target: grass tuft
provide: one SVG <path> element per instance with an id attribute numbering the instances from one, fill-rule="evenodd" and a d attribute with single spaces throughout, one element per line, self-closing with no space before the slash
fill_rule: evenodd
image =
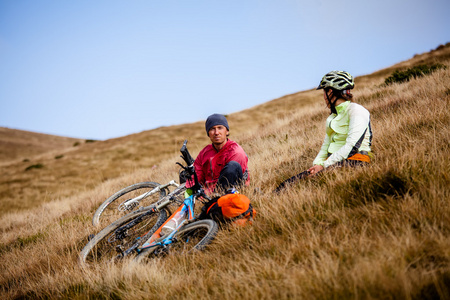
<path id="1" fill-rule="evenodd" d="M 441 69 L 445 69 L 446 67 L 445 65 L 441 64 L 434 64 L 430 66 L 426 65 L 418 65 L 403 71 L 397 70 L 392 73 L 389 77 L 385 79 L 385 84 L 388 85 L 395 83 L 402 83 L 411 80 L 412 78 L 416 79 L 416 78 L 430 74 L 435 71 Z"/>
<path id="2" fill-rule="evenodd" d="M 25 171 L 28 171 L 34 169 L 40 169 L 44 167 L 44 165 L 40 163 L 36 164 L 35 164 L 28 166 L 26 169 L 25 167 Z"/>

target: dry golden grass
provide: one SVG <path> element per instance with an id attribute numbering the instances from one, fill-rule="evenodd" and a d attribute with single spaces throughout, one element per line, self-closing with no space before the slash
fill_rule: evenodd
<path id="1" fill-rule="evenodd" d="M 321 144 L 327 113 L 319 92 L 309 91 L 287 96 L 243 112 L 229 116 L 233 137 L 243 146 L 250 158 L 251 186 L 242 191 L 251 198 L 259 214 L 252 227 L 223 229 L 207 251 L 186 256 L 170 256 L 140 265 L 127 261 L 117 264 L 99 264 L 83 272 L 77 264 L 77 255 L 87 241 L 86 237 L 94 231 L 90 223 L 93 212 L 103 200 L 123 186 L 150 179 L 161 183 L 177 177 L 178 167 L 174 164 L 184 136 L 190 139 L 189 145 L 194 155 L 207 141 L 202 122 L 186 125 L 192 132 L 182 132 L 184 126 L 163 128 L 119 139 L 91 144 L 71 152 L 73 159 L 67 161 L 66 170 L 79 174 L 67 177 L 72 185 L 66 194 L 55 189 L 56 197 L 51 191 L 45 200 L 24 210 L 11 210 L 3 215 L 0 221 L 0 269 L 1 298 L 61 298 L 176 299 L 196 298 L 207 299 L 342 299 L 378 298 L 387 299 L 450 299 L 450 184 L 449 167 L 450 111 L 450 60 L 441 59 L 448 68 L 406 83 L 383 87 L 379 75 L 374 75 L 374 85 L 365 77 L 366 82 L 355 90 L 356 101 L 371 111 L 374 139 L 373 149 L 376 155 L 372 165 L 366 168 L 337 170 L 297 183 L 278 195 L 271 193 L 279 182 L 309 167 Z M 162 154 L 154 153 L 159 160 L 149 158 L 153 144 Z M 140 156 L 141 164 L 125 157 L 129 153 Z M 441 57 L 446 57 L 450 50 L 443 48 Z M 88 175 L 95 169 L 98 175 Z"/>
<path id="2" fill-rule="evenodd" d="M 25 131 L 0 127 L 0 165 L 8 164 L 16 160 L 22 161 L 43 153 L 53 151 L 59 151 L 70 148 L 77 142 L 79 143 L 83 141 L 77 139 L 44 134 L 36 133 Z"/>

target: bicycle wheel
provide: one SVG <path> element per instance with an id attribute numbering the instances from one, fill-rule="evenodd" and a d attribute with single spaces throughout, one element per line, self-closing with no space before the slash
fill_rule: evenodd
<path id="1" fill-rule="evenodd" d="M 150 210 L 135 211 L 125 216 L 114 222 L 102 230 L 90 240 L 80 253 L 79 260 L 82 265 L 96 262 L 109 261 L 119 259 L 123 257 L 125 252 L 138 242 L 145 243 L 146 237 L 150 236 L 168 219 L 168 212 L 164 209 L 162 210 L 153 212 Z M 144 235 L 144 238 L 138 239 Z"/>
<path id="2" fill-rule="evenodd" d="M 150 205 L 166 195 L 166 190 L 164 189 L 156 193 L 150 195 L 141 200 L 142 201 L 129 202 L 125 205 L 126 201 L 149 192 L 161 184 L 154 182 L 141 182 L 127 187 L 117 192 L 111 196 L 101 204 L 94 214 L 92 221 L 92 225 L 96 226 L 100 225 L 105 226 L 113 222 L 123 216 L 142 207 Z"/>
<path id="3" fill-rule="evenodd" d="M 185 253 L 204 250 L 207 245 L 210 244 L 215 237 L 218 231 L 218 226 L 216 222 L 207 218 L 206 220 L 199 220 L 184 226 L 174 235 L 172 244 L 165 248 L 161 247 L 154 247 L 142 250 L 136 257 L 135 260 L 139 262 L 151 257 L 163 254 L 172 253 Z"/>

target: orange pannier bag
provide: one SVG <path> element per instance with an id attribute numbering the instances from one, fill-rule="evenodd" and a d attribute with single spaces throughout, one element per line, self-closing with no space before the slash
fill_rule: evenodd
<path id="1" fill-rule="evenodd" d="M 227 194 L 217 199 L 218 200 L 207 208 L 207 213 L 209 217 L 221 223 L 231 222 L 237 225 L 244 225 L 247 223 L 251 224 L 256 213 L 255 209 L 251 205 L 249 198 L 244 195 L 237 193 Z"/>

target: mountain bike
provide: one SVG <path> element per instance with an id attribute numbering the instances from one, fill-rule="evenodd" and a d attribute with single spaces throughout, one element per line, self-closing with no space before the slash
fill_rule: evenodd
<path id="1" fill-rule="evenodd" d="M 178 163 L 189 175 L 193 176 L 195 184 L 191 189 L 193 194 L 186 198 L 174 213 L 168 218 L 168 205 L 180 201 L 180 194 L 185 192 L 184 184 L 179 185 L 176 189 L 153 204 L 130 213 L 115 221 L 95 235 L 82 250 L 79 256 L 79 260 L 82 265 L 102 261 L 118 261 L 126 257 L 135 256 L 135 260 L 140 261 L 149 257 L 158 256 L 177 251 L 188 252 L 195 250 L 203 250 L 216 236 L 218 229 L 217 223 L 209 219 L 199 220 L 196 215 L 195 208 L 196 201 L 206 202 L 211 200 L 205 193 L 203 187 L 199 184 L 198 179 L 194 171 L 193 160 L 186 147 L 187 139 L 180 150 L 183 159 L 186 163 L 186 167 Z"/>

